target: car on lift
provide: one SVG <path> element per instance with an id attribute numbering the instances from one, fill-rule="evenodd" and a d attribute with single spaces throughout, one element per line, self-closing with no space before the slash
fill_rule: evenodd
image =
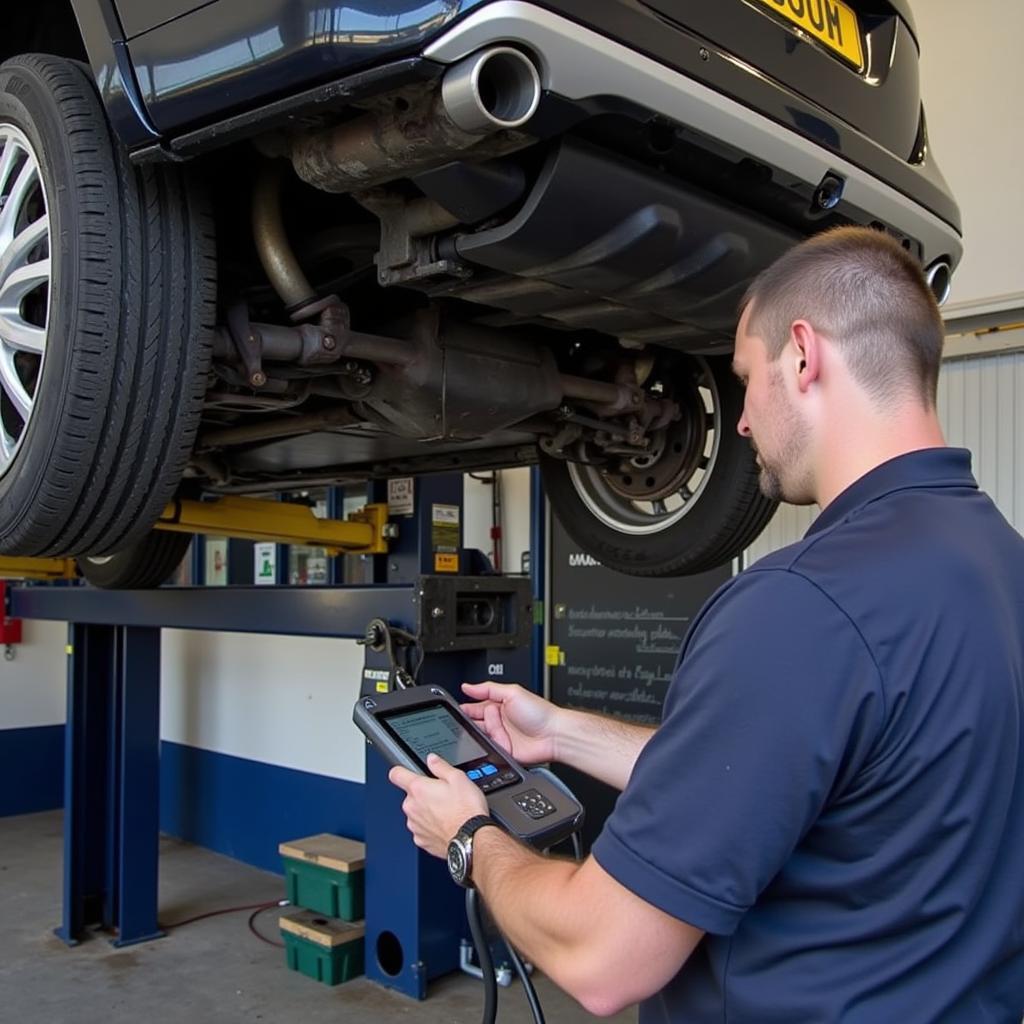
<path id="1" fill-rule="evenodd" d="M 734 431 L 743 396 L 729 369 L 738 300 L 752 277 L 797 240 L 836 224 L 872 225 L 894 236 L 919 259 L 941 300 L 961 251 L 958 208 L 930 154 L 919 88 L 917 35 L 907 0 L 607 0 L 379 0 L 41 0 L 6 11 L 0 66 L 0 551 L 11 555 L 76 555 L 92 579 L 110 586 L 157 584 L 181 556 L 187 538 L 151 529 L 175 495 L 259 494 L 412 474 L 538 464 L 553 510 L 582 549 L 609 567 L 641 575 L 694 574 L 730 560 L 756 537 L 772 515 L 749 445 Z"/>

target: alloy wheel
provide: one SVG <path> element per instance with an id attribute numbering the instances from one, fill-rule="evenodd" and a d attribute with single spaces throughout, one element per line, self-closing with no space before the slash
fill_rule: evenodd
<path id="1" fill-rule="evenodd" d="M 11 124 L 0 124 L 0 477 L 9 470 L 26 433 L 35 405 L 45 356 L 50 302 L 50 226 L 46 196 L 38 158 L 24 132 Z"/>

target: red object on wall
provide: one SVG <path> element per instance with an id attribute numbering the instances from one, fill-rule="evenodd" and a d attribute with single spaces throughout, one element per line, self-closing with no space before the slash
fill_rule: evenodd
<path id="1" fill-rule="evenodd" d="M 0 580 L 0 611 L 2 615 L 0 619 L 0 645 L 7 645 L 18 644 L 22 642 L 22 620 L 9 617 L 7 613 L 8 607 L 8 583 Z"/>

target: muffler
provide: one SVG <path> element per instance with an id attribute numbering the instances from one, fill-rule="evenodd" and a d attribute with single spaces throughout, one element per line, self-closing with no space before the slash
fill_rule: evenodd
<path id="1" fill-rule="evenodd" d="M 538 70 L 528 56 L 514 47 L 497 46 L 469 55 L 446 72 L 438 89 L 435 83 L 418 96 L 405 92 L 391 98 L 389 105 L 332 128 L 298 137 L 293 143 L 290 156 L 297 174 L 306 182 L 325 191 L 337 193 L 360 191 L 441 165 L 464 153 L 482 160 L 526 147 L 534 140 L 520 129 L 530 120 L 540 100 L 541 86 Z"/>

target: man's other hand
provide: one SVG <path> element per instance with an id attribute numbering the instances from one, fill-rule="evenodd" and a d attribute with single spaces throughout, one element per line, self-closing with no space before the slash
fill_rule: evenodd
<path id="1" fill-rule="evenodd" d="M 476 702 L 461 705 L 462 711 L 486 733 L 490 739 L 522 764 L 531 765 L 556 760 L 555 751 L 559 707 L 516 684 L 501 684 L 490 681 L 475 684 L 463 683 L 462 690 Z"/>

